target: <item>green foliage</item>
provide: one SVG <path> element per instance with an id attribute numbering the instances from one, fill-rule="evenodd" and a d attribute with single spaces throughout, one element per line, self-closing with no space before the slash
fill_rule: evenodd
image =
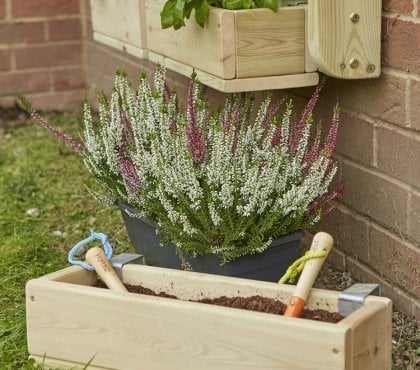
<path id="1" fill-rule="evenodd" d="M 104 203 L 126 202 L 156 223 L 160 234 L 167 240 L 174 242 L 180 254 L 199 255 L 211 253 L 217 255 L 224 263 L 244 255 L 263 251 L 273 239 L 313 225 L 332 207 L 331 202 L 340 194 L 336 192 L 329 193 L 328 187 L 337 170 L 333 156 L 338 122 L 338 110 L 334 114 L 330 132 L 322 143 L 319 125 L 313 143 L 311 139 L 312 112 L 318 97 L 319 87 L 299 119 L 293 118 L 293 105 L 290 100 L 282 110 L 280 102 L 271 103 L 270 95 L 254 111 L 253 98 L 246 94 L 231 94 L 215 112 L 210 111 L 208 102 L 198 81 L 193 80 L 187 94 L 186 109 L 178 108 L 176 94 L 170 94 L 165 86 L 165 74 L 163 68 L 158 68 L 151 86 L 146 79 L 142 79 L 138 88 L 134 90 L 125 76 L 117 74 L 113 92 L 107 104 L 99 103 L 99 122 L 94 122 L 89 105 L 84 105 L 84 163 L 99 185 L 92 192 Z"/>
<path id="2" fill-rule="evenodd" d="M 186 25 L 184 19 L 189 19 L 192 11 L 195 10 L 195 21 L 203 28 L 208 15 L 210 6 L 233 10 L 259 8 L 268 8 L 273 11 L 277 11 L 279 4 L 281 5 L 281 0 L 201 0 L 167 0 L 161 12 L 161 25 L 163 29 L 172 27 L 176 30 Z"/>
<path id="3" fill-rule="evenodd" d="M 80 157 L 71 152 L 67 146 L 51 137 L 44 131 L 33 124 L 16 126 L 12 122 L 8 122 L 9 127 L 0 127 L 0 312 L 0 370 L 44 370 L 45 366 L 36 364 L 28 358 L 26 338 L 25 303 L 25 284 L 30 279 L 38 277 L 67 266 L 67 251 L 78 241 L 87 237 L 91 228 L 108 234 L 117 253 L 131 249 L 118 209 L 105 209 L 97 204 L 86 190 L 83 184 L 88 174 L 80 162 Z M 77 132 L 77 124 L 74 119 L 67 115 L 49 116 L 51 122 L 69 132 Z M 29 208 L 38 208 L 39 216 L 30 216 L 25 213 Z"/>

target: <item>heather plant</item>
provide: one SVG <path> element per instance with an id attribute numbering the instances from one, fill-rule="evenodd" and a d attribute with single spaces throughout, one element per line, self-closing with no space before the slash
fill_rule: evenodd
<path id="1" fill-rule="evenodd" d="M 201 86 L 195 78 L 191 81 L 187 96 L 186 107 L 178 107 L 177 94 L 166 87 L 164 69 L 160 66 L 155 72 L 153 85 L 149 83 L 145 75 L 141 76 L 138 88 L 134 89 L 123 71 L 118 71 L 111 99 L 100 96 L 98 122 L 94 122 L 92 110 L 87 101 L 84 106 L 83 144 L 53 128 L 30 108 L 31 115 L 40 123 L 62 138 L 81 154 L 85 165 L 96 180 L 96 187 L 90 189 L 97 199 L 108 204 L 125 202 L 137 209 L 140 215 L 155 222 L 162 237 L 175 243 L 180 256 L 189 255 L 216 254 L 224 263 L 246 254 L 261 252 L 270 245 L 272 239 L 313 225 L 333 208 L 333 200 L 339 196 L 342 190 L 329 191 L 329 186 L 337 170 L 334 154 L 339 118 L 339 108 L 334 109 L 328 135 L 322 141 L 321 124 L 313 125 L 312 113 L 318 99 L 321 86 L 317 87 L 299 119 L 295 119 L 292 100 L 283 99 L 273 103 L 269 94 L 256 109 L 251 94 L 231 94 L 217 111 L 211 112 Z"/>

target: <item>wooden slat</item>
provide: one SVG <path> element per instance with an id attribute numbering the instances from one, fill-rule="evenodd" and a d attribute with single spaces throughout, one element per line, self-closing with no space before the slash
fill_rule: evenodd
<path id="1" fill-rule="evenodd" d="M 308 16 L 308 9 L 307 5 L 304 5 L 303 7 L 305 11 L 305 72 L 313 72 L 317 71 L 318 68 L 310 53 L 309 47 L 309 43 Z"/>
<path id="2" fill-rule="evenodd" d="M 144 5 L 144 0 L 115 0 L 111 1 L 97 0 L 90 0 L 91 5 L 92 21 L 93 30 L 98 33 L 109 38 L 116 40 L 124 44 L 133 46 L 134 48 L 146 49 L 145 40 Z"/>
<path id="3" fill-rule="evenodd" d="M 320 71 L 332 76 L 347 79 L 379 77 L 380 71 L 380 43 L 381 21 L 381 0 L 310 0 L 308 6 L 308 23 L 310 52 Z M 351 68 L 350 63 L 351 59 L 357 59 L 359 64 L 356 68 Z M 358 22 L 351 22 L 351 14 L 359 14 Z M 370 65 L 374 66 L 374 72 L 368 70 Z"/>
<path id="4" fill-rule="evenodd" d="M 292 369 L 331 370 L 343 369 L 347 329 L 336 325 L 273 315 L 189 302 L 131 294 L 125 295 L 106 290 L 38 279 L 28 283 L 28 291 L 33 299 L 27 302 L 27 313 L 29 350 L 32 355 L 50 357 L 77 363 L 85 363 L 95 355 L 92 365 L 122 369 L 175 370 L 179 369 L 228 370 L 267 368 L 288 370 Z"/>
<path id="5" fill-rule="evenodd" d="M 203 297 L 214 298 L 222 296 L 234 297 L 238 296 L 243 297 L 248 297 L 256 295 L 260 295 L 287 303 L 295 288 L 294 286 L 281 284 L 215 275 L 191 272 L 183 273 L 177 270 L 160 268 L 160 270 L 150 266 L 145 266 L 125 265 L 123 272 L 124 282 L 130 284 L 139 284 L 155 291 L 162 291 L 169 292 L 181 299 L 188 300 L 197 300 Z M 338 292 L 319 289 L 313 289 L 308 300 L 308 307 L 312 309 L 324 309 L 333 312 L 338 311 Z"/>
<path id="6" fill-rule="evenodd" d="M 317 72 L 311 73 L 305 73 L 294 75 L 287 75 L 251 78 L 246 78 L 227 80 L 214 76 L 199 69 L 194 69 L 188 65 L 149 51 L 149 58 L 152 62 L 161 64 L 167 68 L 187 77 L 191 77 L 193 70 L 197 73 L 198 79 L 205 85 L 220 91 L 227 93 L 250 91 L 256 91 L 282 89 L 295 88 L 310 86 L 316 86 L 319 82 L 319 76 Z"/>
<path id="7" fill-rule="evenodd" d="M 94 40 L 113 48 L 122 51 L 126 52 L 131 55 L 132 55 L 141 59 L 147 59 L 148 53 L 148 49 L 143 49 L 121 41 L 98 32 L 94 32 L 93 35 Z"/>
<path id="8" fill-rule="evenodd" d="M 95 273 L 87 270 L 79 266 L 70 266 L 65 268 L 43 276 L 38 279 L 74 284 L 85 285 L 91 285 L 98 279 Z"/>
<path id="9" fill-rule="evenodd" d="M 79 370 L 113 370 L 107 367 L 101 367 L 89 365 L 87 368 L 86 365 L 87 363 L 84 364 L 67 361 L 62 360 L 44 356 L 31 355 L 30 358 L 34 359 L 36 363 L 43 365 L 42 369 L 48 369 L 55 370 L 60 369 L 60 370 L 64 369 Z"/>
<path id="10" fill-rule="evenodd" d="M 235 11 L 236 56 L 237 60 L 237 70 L 236 77 L 241 78 L 298 74 L 305 72 L 305 12 L 303 7 L 280 7 L 276 13 L 268 9 L 256 9 Z"/>
<path id="11" fill-rule="evenodd" d="M 349 316 L 347 323 L 351 331 L 351 344 L 348 348 L 347 354 L 347 358 L 351 363 L 350 369 L 355 370 L 378 369 L 391 370 L 391 354 L 392 348 L 391 337 L 392 329 L 391 325 L 392 321 L 392 304 L 390 300 L 382 299 L 380 302 L 377 298 L 373 300 L 369 296 L 366 300 L 363 312 L 357 311 Z"/>
<path id="12" fill-rule="evenodd" d="M 235 77 L 234 24 L 234 17 L 233 12 L 215 8 L 211 8 L 209 16 L 203 29 L 196 23 L 193 12 L 189 20 L 186 20 L 186 26 L 176 31 L 172 29 L 161 30 L 160 13 L 165 1 L 161 0 L 148 0 L 146 4 L 147 42 L 150 51 L 161 54 L 179 62 L 187 64 L 192 67 L 202 69 L 213 75 L 226 79 L 231 79 Z"/>

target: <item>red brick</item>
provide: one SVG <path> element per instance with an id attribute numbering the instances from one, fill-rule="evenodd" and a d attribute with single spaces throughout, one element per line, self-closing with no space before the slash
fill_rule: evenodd
<path id="1" fill-rule="evenodd" d="M 419 105 L 420 99 L 420 81 L 411 80 L 410 85 L 410 100 L 409 104 L 410 106 L 408 114 L 409 114 L 409 123 L 411 128 L 420 131 L 420 103 Z"/>
<path id="2" fill-rule="evenodd" d="M 0 44 L 32 43 L 41 42 L 45 41 L 44 28 L 44 22 L 34 22 L 24 23 L 20 22 L 18 23 L 10 23 L 0 24 Z"/>
<path id="3" fill-rule="evenodd" d="M 34 107 L 35 107 L 39 110 L 47 110 L 70 111 L 79 110 L 82 106 L 83 102 L 84 90 L 70 90 L 72 91 L 48 92 L 50 93 L 36 94 L 32 95 L 28 94 L 28 97 Z"/>
<path id="4" fill-rule="evenodd" d="M 342 201 L 351 208 L 364 215 L 371 217 L 379 223 L 387 226 L 399 233 L 407 233 L 408 201 L 408 191 L 395 182 L 384 178 L 365 169 L 346 162 L 341 164 L 342 180 L 345 186 L 345 190 Z"/>
<path id="5" fill-rule="evenodd" d="M 403 181 L 410 185 L 420 186 L 420 173 L 419 169 L 420 157 L 420 140 L 414 135 L 409 135 L 409 130 L 404 135 L 402 130 L 393 130 L 383 127 L 378 127 L 377 134 L 378 157 L 377 159 L 378 169 L 390 175 L 391 176 Z"/>
<path id="6" fill-rule="evenodd" d="M 411 239 L 416 240 L 418 245 L 420 245 L 420 216 L 419 218 L 420 212 L 420 192 L 413 191 L 411 195 L 410 202 L 408 221 L 408 234 Z M 417 185 L 420 186 L 420 184 Z"/>
<path id="7" fill-rule="evenodd" d="M 0 0 L 0 19 L 3 19 L 5 16 L 5 0 Z"/>
<path id="8" fill-rule="evenodd" d="M 82 68 L 75 68 L 71 69 L 56 71 L 53 72 L 53 82 L 54 90 L 58 91 L 63 90 L 68 90 L 79 89 L 85 87 L 84 74 Z"/>
<path id="9" fill-rule="evenodd" d="M 76 40 L 81 39 L 81 24 L 80 19 L 68 19 L 64 20 L 55 20 L 48 22 L 49 39 L 53 41 L 66 40 Z"/>
<path id="10" fill-rule="evenodd" d="M 414 73 L 420 73 L 420 24 L 412 22 L 405 21 L 398 19 L 384 18 L 382 28 L 382 63 L 387 66 Z"/>
<path id="11" fill-rule="evenodd" d="M 336 249 L 337 249 L 356 258 L 366 262 L 368 261 L 368 230 L 369 226 L 364 220 L 356 216 L 343 206 L 337 206 L 330 214 L 326 216 L 317 224 L 316 229 L 330 233 L 334 238 Z"/>
<path id="12" fill-rule="evenodd" d="M 17 73 L 3 74 L 0 78 L 1 81 L 0 86 L 0 95 L 14 95 L 18 92 L 27 93 L 44 92 L 49 90 L 49 72 L 26 72 L 24 73 Z"/>
<path id="13" fill-rule="evenodd" d="M 11 1 L 12 7 L 12 15 L 14 18 L 23 17 L 32 17 L 47 16 L 64 15 L 77 14 L 79 11 L 79 0 L 14 0 Z"/>
<path id="14" fill-rule="evenodd" d="M 337 152 L 347 157 L 372 166 L 373 158 L 373 124 L 359 118 L 351 116 L 345 113 L 340 113 L 340 122 L 337 146 Z"/>
<path id="15" fill-rule="evenodd" d="M 404 13 L 409 13 L 413 11 L 413 1 L 411 0 L 383 0 L 382 6 L 385 11 L 390 11 Z"/>
<path id="16" fill-rule="evenodd" d="M 370 243 L 369 264 L 375 268 L 382 276 L 402 287 L 410 293 L 420 299 L 420 249 L 415 248 L 410 245 L 400 238 L 391 235 L 383 230 L 376 227 L 371 227 L 370 232 Z"/>
<path id="17" fill-rule="evenodd" d="M 11 67 L 11 55 L 9 50 L 0 50 L 0 70 L 9 70 Z"/>
<path id="18" fill-rule="evenodd" d="M 381 75 L 378 79 L 348 81 L 337 79 L 328 79 L 322 95 L 329 101 L 329 105 L 333 106 L 338 102 L 340 106 L 357 112 L 362 112 L 376 118 L 402 126 L 406 126 L 406 91 L 407 79 L 387 73 L 383 70 Z"/>
<path id="19" fill-rule="evenodd" d="M 71 43 L 73 44 L 61 45 L 34 46 L 22 48 L 18 48 L 15 50 L 16 66 L 19 69 L 39 67 L 47 67 L 67 65 L 78 64 L 82 63 L 82 49 L 80 43 Z"/>
<path id="20" fill-rule="evenodd" d="M 393 307 L 401 312 L 411 316 L 413 314 L 413 310 L 415 299 L 414 297 L 409 295 L 393 284 L 378 275 L 364 265 L 348 257 L 347 264 L 347 270 L 356 281 L 366 283 L 377 283 L 380 287 L 380 295 L 388 298 L 392 300 Z"/>

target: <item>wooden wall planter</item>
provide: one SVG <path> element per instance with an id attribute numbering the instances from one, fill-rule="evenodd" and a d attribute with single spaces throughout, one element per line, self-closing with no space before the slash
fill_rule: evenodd
<path id="1" fill-rule="evenodd" d="M 93 32 L 93 38 L 97 41 L 117 49 L 125 51 L 132 55 L 143 59 L 147 57 L 145 25 L 145 4 L 144 0 L 90 0 Z"/>
<path id="2" fill-rule="evenodd" d="M 132 53 L 134 44 L 143 50 L 143 56 L 181 74 L 190 77 L 194 69 L 202 83 L 224 92 L 251 91 L 309 86 L 319 84 L 318 70 L 333 77 L 348 79 L 372 78 L 380 76 L 380 66 L 381 0 L 308 0 L 308 5 L 287 7 L 282 7 L 275 13 L 267 9 L 258 9 L 231 11 L 212 7 L 204 29 L 195 24 L 194 14 L 181 30 L 161 29 L 160 16 L 165 0 L 120 0 L 111 2 L 104 0 L 91 0 L 95 34 L 95 39 L 110 45 L 117 39 L 126 46 L 127 53 Z M 130 36 L 130 41 L 119 31 L 120 27 Z"/>
<path id="3" fill-rule="evenodd" d="M 53 366 L 67 367 L 82 366 L 94 357 L 90 369 L 136 369 L 159 370 L 195 369 L 208 370 L 270 369 L 347 370 L 390 369 L 391 341 L 391 303 L 387 298 L 367 297 L 363 306 L 337 324 L 305 320 L 171 299 L 132 294 L 123 294 L 90 286 L 96 279 L 95 274 L 74 266 L 28 282 L 26 290 L 27 300 L 27 329 L 29 353 L 38 361 Z M 126 265 L 122 271 L 125 283 L 142 285 L 156 291 L 166 291 L 186 300 L 206 297 L 261 295 L 287 302 L 294 287 L 285 285 L 137 265 Z M 337 311 L 338 292 L 313 289 L 307 307 Z"/>

